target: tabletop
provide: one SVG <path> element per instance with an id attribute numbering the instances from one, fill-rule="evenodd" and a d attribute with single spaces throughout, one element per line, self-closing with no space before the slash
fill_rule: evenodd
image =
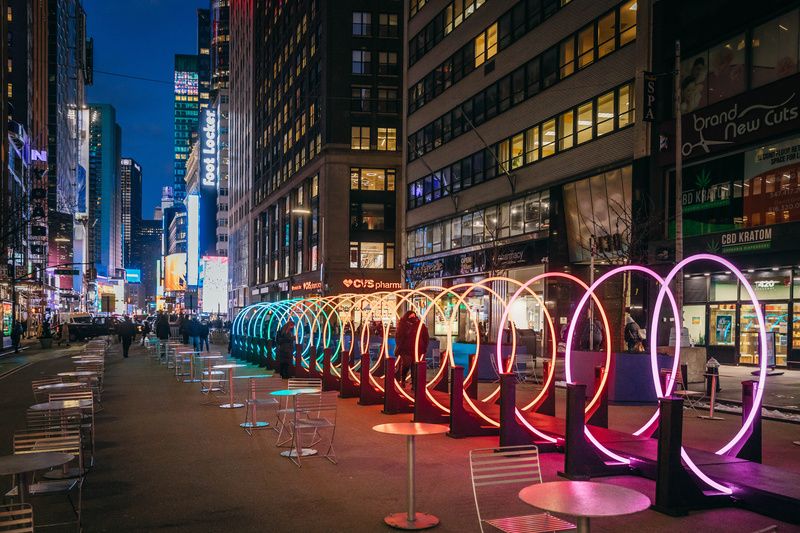
<path id="1" fill-rule="evenodd" d="M 104 364 L 104 361 L 100 359 L 75 359 L 74 361 L 73 359 L 73 364 L 100 364 L 100 365 Z"/>
<path id="2" fill-rule="evenodd" d="M 64 464 L 72 460 L 74 455 L 56 452 L 40 452 L 38 453 L 19 454 L 4 456 L 0 457 L 0 475 L 10 475 L 17 474 L 59 466 Z"/>
<path id="3" fill-rule="evenodd" d="M 449 427 L 445 425 L 425 423 L 404 422 L 402 423 L 386 423 L 377 425 L 372 428 L 375 431 L 388 434 L 412 436 L 418 436 L 440 434 L 445 433 L 449 431 Z"/>
<path id="4" fill-rule="evenodd" d="M 58 376 L 63 377 L 87 377 L 96 376 L 98 372 L 90 371 L 74 371 L 72 372 L 62 372 L 57 374 Z"/>
<path id="5" fill-rule="evenodd" d="M 246 367 L 248 365 L 242 364 L 237 364 L 233 363 L 235 364 L 228 364 L 214 365 L 213 368 L 216 369 L 229 369 Z"/>
<path id="6" fill-rule="evenodd" d="M 531 485 L 524 488 L 519 492 L 519 497 L 523 502 L 543 510 L 579 517 L 598 517 L 627 515 L 648 509 L 651 503 L 649 498 L 635 490 L 610 484 L 584 481 L 558 481 Z"/>
<path id="7" fill-rule="evenodd" d="M 273 377 L 273 374 L 262 374 L 258 375 L 240 375 L 234 376 L 234 379 L 256 379 L 269 378 Z"/>
<path id="8" fill-rule="evenodd" d="M 189 350 L 187 351 L 179 351 L 176 353 L 181 354 L 198 354 L 202 352 L 198 351 Z"/>
<path id="9" fill-rule="evenodd" d="M 198 356 L 197 359 L 221 359 L 224 357 L 221 355 L 206 355 L 202 356 Z"/>
<path id="10" fill-rule="evenodd" d="M 57 383 L 44 385 L 37 387 L 38 392 L 39 391 L 56 390 L 61 389 L 81 387 L 87 386 L 83 383 L 70 382 L 68 383 Z"/>
<path id="11" fill-rule="evenodd" d="M 273 391 L 270 392 L 270 395 L 277 396 L 293 396 L 302 394 L 306 394 L 319 393 L 319 389 L 309 388 L 302 388 L 298 389 L 285 389 Z"/>
<path id="12" fill-rule="evenodd" d="M 38 411 L 45 410 L 67 409 L 74 408 L 87 408 L 92 407 L 92 400 L 84 399 L 79 400 L 54 400 L 47 402 L 40 403 L 32 405 L 29 409 Z"/>

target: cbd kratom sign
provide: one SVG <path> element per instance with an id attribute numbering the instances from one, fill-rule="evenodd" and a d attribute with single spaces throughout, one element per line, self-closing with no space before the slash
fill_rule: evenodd
<path id="1" fill-rule="evenodd" d="M 707 247 L 707 251 L 726 254 L 730 254 L 768 250 L 772 249 L 773 237 L 773 227 L 763 227 L 723 233 L 713 237 L 708 242 Z"/>

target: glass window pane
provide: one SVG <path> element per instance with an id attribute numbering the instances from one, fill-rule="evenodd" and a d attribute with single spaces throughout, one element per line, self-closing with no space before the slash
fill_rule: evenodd
<path id="1" fill-rule="evenodd" d="M 570 110 L 558 116 L 559 122 L 558 126 L 559 142 L 558 147 L 559 151 L 571 148 L 573 145 L 573 141 L 574 115 L 574 111 Z"/>
<path id="2" fill-rule="evenodd" d="M 556 136 L 555 119 L 548 120 L 542 126 L 542 136 L 541 140 L 542 144 L 542 158 L 555 154 L 555 146 Z"/>
<path id="3" fill-rule="evenodd" d="M 514 136 L 511 140 L 511 168 L 514 169 L 522 166 L 524 159 L 523 140 L 524 138 L 522 133 L 521 133 Z"/>
<path id="4" fill-rule="evenodd" d="M 577 141 L 578 145 L 592 139 L 593 113 L 593 102 L 589 102 L 578 107 Z"/>
<path id="5" fill-rule="evenodd" d="M 384 190 L 385 176 L 385 170 L 381 169 L 361 169 L 361 176 L 360 181 L 362 190 L 369 190 L 380 191 Z"/>
<path id="6" fill-rule="evenodd" d="M 524 229 L 525 233 L 537 231 L 539 230 L 540 217 L 539 200 L 539 194 L 531 194 L 526 197 L 525 202 Z"/>
<path id="7" fill-rule="evenodd" d="M 574 72 L 574 64 L 575 52 L 574 39 L 571 37 L 561 43 L 559 49 L 560 53 L 559 58 L 560 78 L 564 78 L 570 75 Z"/>
<path id="8" fill-rule="evenodd" d="M 582 68 L 590 64 L 594 61 L 594 26 L 593 24 L 579 32 L 578 37 L 579 68 Z"/>
<path id="9" fill-rule="evenodd" d="M 525 145 L 526 155 L 525 160 L 526 164 L 531 163 L 538 160 L 539 156 L 540 137 L 539 132 L 539 126 L 535 126 L 525 131 Z"/>
<path id="10" fill-rule="evenodd" d="M 598 57 L 601 58 L 610 53 L 615 49 L 616 11 L 612 11 L 598 21 Z"/>
<path id="11" fill-rule="evenodd" d="M 597 104 L 597 136 L 601 136 L 614 130 L 614 92 L 611 91 L 598 97 Z"/>
<path id="12" fill-rule="evenodd" d="M 634 40 L 636 36 L 636 26 L 637 4 L 637 0 L 629 0 L 620 6 L 620 39 L 619 37 L 620 47 Z"/>
<path id="13" fill-rule="evenodd" d="M 708 76 L 709 82 L 708 97 L 709 103 L 717 102 L 743 92 L 745 88 L 745 34 L 739 34 L 731 39 L 713 47 L 709 52 L 709 71 Z"/>
<path id="14" fill-rule="evenodd" d="M 522 234 L 524 230 L 524 222 L 525 202 L 523 198 L 512 201 L 510 215 L 510 235 L 513 236 Z"/>
<path id="15" fill-rule="evenodd" d="M 358 190 L 359 186 L 359 178 L 360 174 L 359 169 L 351 169 L 351 177 L 350 186 L 351 190 Z"/>
<path id="16" fill-rule="evenodd" d="M 752 45 L 752 80 L 753 86 L 760 86 L 797 72 L 798 64 L 798 10 L 794 10 L 757 27 L 753 30 Z"/>
<path id="17" fill-rule="evenodd" d="M 618 123 L 618 127 L 621 128 L 632 123 L 634 119 L 633 114 L 633 110 L 631 90 L 631 85 L 625 85 L 620 88 L 618 94 L 618 108 L 619 112 Z"/>
<path id="18" fill-rule="evenodd" d="M 682 113 L 687 113 L 704 106 L 707 104 L 708 72 L 708 55 L 707 50 L 687 59 L 681 61 L 681 109 Z"/>

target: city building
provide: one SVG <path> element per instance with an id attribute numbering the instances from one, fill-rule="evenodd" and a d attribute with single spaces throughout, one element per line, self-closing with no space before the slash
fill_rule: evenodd
<path id="1" fill-rule="evenodd" d="M 181 203 L 185 195 L 185 168 L 192 144 L 197 134 L 197 128 L 199 117 L 199 86 L 198 55 L 175 54 L 174 81 L 174 167 L 173 171 L 174 179 L 174 198 L 176 202 Z"/>
<path id="2" fill-rule="evenodd" d="M 212 94 L 228 87 L 230 75 L 230 0 L 212 0 L 211 18 L 211 88 Z"/>
<path id="3" fill-rule="evenodd" d="M 288 5 L 281 2 L 265 0 L 254 2 L 254 43 L 265 43 L 254 47 L 254 173 L 249 285 L 252 300 L 281 300 L 288 297 L 373 290 L 401 286 L 396 250 L 398 239 L 396 181 L 401 173 L 401 146 L 397 141 L 401 132 L 402 48 L 402 3 L 398 1 L 373 2 L 353 0 L 330 3 L 308 0 Z"/>
<path id="4" fill-rule="evenodd" d="M 729 10 L 729 3 L 717 0 L 697 3 L 682 0 L 668 5 L 656 2 L 653 50 L 653 71 L 665 74 L 656 93 L 659 101 L 651 183 L 659 210 L 670 220 L 653 246 L 655 262 L 674 263 L 676 155 L 674 100 L 680 100 L 682 173 L 681 185 L 682 227 L 684 256 L 702 252 L 720 253 L 741 269 L 758 299 L 768 328 L 769 353 L 774 351 L 768 366 L 800 366 L 800 244 L 792 237 L 800 228 L 800 165 L 796 156 L 800 151 L 800 106 L 798 56 L 800 29 L 800 3 L 770 0 Z M 724 364 L 747 365 L 759 364 L 756 310 L 744 284 L 725 266 L 707 263 L 691 263 L 683 270 L 683 322 L 694 345 L 706 347 L 707 354 Z M 680 95 L 674 95 L 675 42 L 680 42 Z"/>
<path id="5" fill-rule="evenodd" d="M 523 282 L 544 271 L 569 272 L 589 281 L 591 265 L 633 260 L 639 251 L 632 237 L 647 181 L 648 129 L 636 110 L 640 85 L 636 75 L 649 67 L 650 2 L 633 0 L 601 0 L 588 2 L 558 0 L 470 1 L 462 2 L 429 2 L 406 13 L 408 66 L 405 75 L 407 102 L 405 121 L 403 208 L 405 215 L 405 280 L 408 286 L 442 285 L 447 287 L 492 276 L 504 276 Z M 452 308 L 458 313 L 459 341 L 492 340 L 500 327 L 500 308 L 492 308 L 488 291 L 470 294 L 464 306 Z M 582 291 L 565 280 L 531 287 L 543 296 L 558 325 L 571 316 L 570 305 Z M 543 332 L 542 309 L 538 299 L 524 296 L 512 307 L 511 318 L 518 329 Z M 623 292 L 619 284 L 603 285 L 609 313 L 620 314 L 634 291 Z M 507 298 L 512 284 L 499 279 L 490 286 L 499 298 Z M 428 326 L 435 336 L 443 333 L 440 315 Z M 445 307 L 458 301 L 447 297 Z"/>
<path id="6" fill-rule="evenodd" d="M 230 57 L 229 153 L 228 251 L 229 261 L 228 298 L 228 317 L 250 303 L 249 273 L 250 269 L 249 252 L 249 242 L 251 195 L 253 179 L 253 158 L 254 140 L 252 132 L 253 118 L 254 67 L 253 30 L 253 2 L 246 0 L 232 0 L 229 7 L 230 27 Z"/>
<path id="7" fill-rule="evenodd" d="M 211 101 L 211 41 L 212 37 L 211 18 L 211 13 L 209 9 L 197 9 L 197 66 L 199 98 L 199 106 L 200 112 L 208 107 Z"/>
<path id="8" fill-rule="evenodd" d="M 85 87 L 92 83 L 92 42 L 87 40 L 85 12 L 80 0 L 49 0 L 47 4 L 48 14 L 47 43 L 48 85 L 47 91 L 48 105 L 47 181 L 48 219 L 48 265 L 60 265 L 75 266 L 72 244 L 76 232 L 82 231 L 78 221 L 69 229 L 62 216 L 50 217 L 56 212 L 73 217 L 78 207 L 79 190 L 86 185 L 78 182 L 80 115 L 79 111 L 85 104 Z M 53 279 L 59 297 L 51 300 L 48 306 L 53 310 L 69 310 L 79 299 L 73 276 L 55 275 Z"/>
<path id="9" fill-rule="evenodd" d="M 133 244 L 142 220 L 142 168 L 133 158 L 123 157 L 120 162 L 121 204 L 123 248 L 123 263 L 124 267 L 134 266 L 133 257 L 134 251 Z"/>
<path id="10" fill-rule="evenodd" d="M 161 257 L 162 225 L 160 220 L 146 220 L 141 221 L 134 239 L 134 251 L 133 258 L 135 267 L 140 270 L 140 281 L 138 289 L 138 308 L 151 312 L 156 311 L 156 297 L 159 280 L 159 274 L 157 266 Z"/>
<path id="11" fill-rule="evenodd" d="M 98 277 L 123 278 L 123 214 L 121 187 L 121 130 L 116 121 L 116 110 L 111 104 L 90 104 L 89 146 L 88 229 L 88 246 L 89 260 L 95 267 Z"/>

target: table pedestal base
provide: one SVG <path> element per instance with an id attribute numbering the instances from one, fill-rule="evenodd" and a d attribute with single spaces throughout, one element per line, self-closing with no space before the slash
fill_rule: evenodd
<path id="1" fill-rule="evenodd" d="M 219 405 L 220 408 L 227 409 L 240 408 L 244 407 L 244 404 L 240 403 L 225 403 L 227 404 L 223 404 Z"/>
<path id="2" fill-rule="evenodd" d="M 392 528 L 407 530 L 419 530 L 431 528 L 437 526 L 439 523 L 439 519 L 435 516 L 430 514 L 417 512 L 415 514 L 415 519 L 412 521 L 408 520 L 408 515 L 405 511 L 401 513 L 396 513 L 385 517 L 384 522 Z"/>
<path id="3" fill-rule="evenodd" d="M 716 416 L 708 415 L 698 415 L 699 420 L 700 419 L 709 420 L 725 420 L 724 418 Z"/>
<path id="4" fill-rule="evenodd" d="M 303 448 L 300 455 L 301 457 L 305 457 L 315 455 L 319 452 L 315 449 Z M 296 450 L 288 450 L 280 453 L 281 456 L 286 457 L 297 457 L 298 455 Z"/>
<path id="5" fill-rule="evenodd" d="M 269 422 L 263 421 L 258 421 L 256 422 L 245 422 L 240 424 L 240 427 L 245 428 L 255 428 L 255 429 L 267 427 L 269 426 Z"/>
<path id="6" fill-rule="evenodd" d="M 590 517 L 576 517 L 576 531 L 579 533 L 590 533 Z"/>

